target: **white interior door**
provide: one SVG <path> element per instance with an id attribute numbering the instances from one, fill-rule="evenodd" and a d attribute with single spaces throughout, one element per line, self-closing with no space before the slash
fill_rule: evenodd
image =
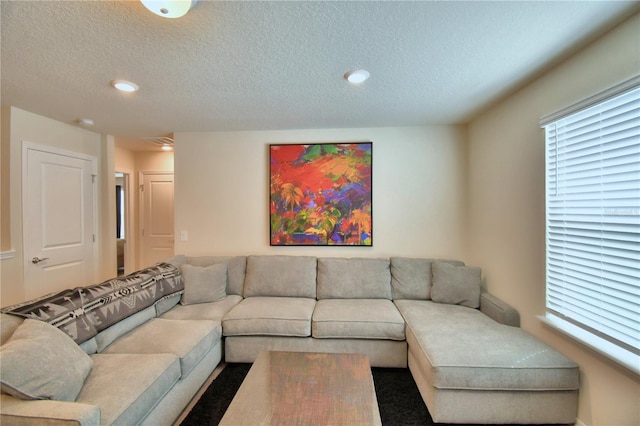
<path id="1" fill-rule="evenodd" d="M 141 252 L 142 268 L 147 267 L 174 255 L 174 178 L 173 173 L 153 173 L 141 172 L 142 210 L 141 215 L 142 219 L 141 230 Z"/>
<path id="2" fill-rule="evenodd" d="M 94 282 L 96 269 L 95 262 L 95 178 L 97 161 L 94 157 L 23 143 L 23 228 L 24 244 L 25 298 L 29 299 L 76 286 L 90 285 Z"/>

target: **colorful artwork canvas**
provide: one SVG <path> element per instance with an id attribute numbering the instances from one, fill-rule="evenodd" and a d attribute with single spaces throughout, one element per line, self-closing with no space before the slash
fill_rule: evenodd
<path id="1" fill-rule="evenodd" d="M 334 143 L 270 145 L 270 245 L 277 246 L 372 246 L 372 142 Z"/>

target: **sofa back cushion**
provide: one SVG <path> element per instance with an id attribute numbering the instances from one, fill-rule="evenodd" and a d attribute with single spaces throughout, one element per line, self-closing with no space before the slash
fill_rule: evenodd
<path id="1" fill-rule="evenodd" d="M 156 316 L 156 306 L 151 306 L 124 319 L 99 332 L 92 340 L 95 340 L 95 350 L 98 354 L 120 337 L 128 333 Z M 87 351 L 86 343 L 91 341 L 87 341 L 81 345 L 84 345 L 83 350 Z M 92 348 L 91 342 L 88 348 Z"/>
<path id="2" fill-rule="evenodd" d="M 400 299 L 431 300 L 432 276 L 432 265 L 436 260 L 432 259 L 393 257 L 391 259 L 391 277 L 392 295 L 394 300 Z M 464 262 L 453 260 L 442 260 L 442 262 L 457 266 L 464 266 Z"/>
<path id="3" fill-rule="evenodd" d="M 318 258 L 318 278 L 317 299 L 324 299 L 337 298 L 342 299 L 391 299 L 391 279 L 389 259 L 361 258 Z"/>
<path id="4" fill-rule="evenodd" d="M 296 256 L 265 256 L 248 256 L 247 261 L 246 275 L 244 289 L 244 297 L 268 296 L 281 297 L 295 297 L 316 298 L 316 281 L 317 261 L 316 257 Z"/>
<path id="5" fill-rule="evenodd" d="M 181 268 L 184 265 L 200 266 L 206 268 L 207 266 L 223 264 L 227 265 L 227 283 L 226 294 L 235 294 L 242 297 L 242 289 L 244 286 L 244 276 L 247 266 L 247 256 L 186 256 L 182 254 L 178 254 L 164 261 L 173 265 L 177 268 Z"/>

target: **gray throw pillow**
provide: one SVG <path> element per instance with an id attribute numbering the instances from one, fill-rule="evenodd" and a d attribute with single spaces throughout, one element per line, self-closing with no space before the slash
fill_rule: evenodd
<path id="1" fill-rule="evenodd" d="M 432 279 L 431 298 L 433 302 L 466 306 L 472 308 L 479 308 L 480 304 L 481 282 L 481 268 L 476 267 L 456 266 L 442 262 L 434 262 L 432 265 Z"/>
<path id="2" fill-rule="evenodd" d="M 93 366 L 93 361 L 67 334 L 55 327 L 43 321 L 26 319 L 16 330 L 9 340 L 0 347 L 0 385 L 2 392 L 6 393 L 21 399 L 46 399 L 66 401 L 75 401 L 83 385 Z"/>
<path id="3" fill-rule="evenodd" d="M 184 292 L 182 296 L 181 304 L 185 305 L 219 301 L 226 297 L 227 275 L 227 264 L 216 264 L 205 267 L 195 266 L 188 264 L 181 265 L 181 270 L 184 280 Z"/>
<path id="4" fill-rule="evenodd" d="M 426 300 L 430 299 L 432 283 L 432 263 L 438 261 L 444 262 L 456 266 L 464 266 L 463 262 L 455 260 L 438 260 L 423 258 L 413 258 L 391 257 L 391 272 L 392 278 L 391 282 L 392 288 L 392 295 L 394 300 L 402 299 Z"/>

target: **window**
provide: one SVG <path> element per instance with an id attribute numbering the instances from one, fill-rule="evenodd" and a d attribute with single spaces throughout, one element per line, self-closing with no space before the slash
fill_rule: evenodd
<path id="1" fill-rule="evenodd" d="M 542 119 L 546 137 L 546 321 L 640 374 L 640 80 L 636 78 L 578 105 Z"/>

